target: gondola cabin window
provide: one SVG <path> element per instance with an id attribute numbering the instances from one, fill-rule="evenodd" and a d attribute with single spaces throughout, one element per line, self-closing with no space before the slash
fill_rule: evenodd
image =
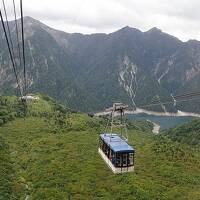
<path id="1" fill-rule="evenodd" d="M 104 133 L 100 135 L 99 142 L 99 150 L 98 150 L 101 156 L 114 173 L 119 173 L 133 171 L 134 169 L 134 149 L 125 142 L 121 137 L 116 134 L 112 133 Z"/>

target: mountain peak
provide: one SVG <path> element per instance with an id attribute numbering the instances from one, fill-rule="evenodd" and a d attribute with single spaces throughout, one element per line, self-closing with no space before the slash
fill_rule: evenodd
<path id="1" fill-rule="evenodd" d="M 126 26 L 122 28 L 115 32 L 113 33 L 124 33 L 122 34 L 127 33 L 133 33 L 134 32 L 141 33 L 141 31 L 139 29 L 133 28 L 129 26 Z"/>
<path id="2" fill-rule="evenodd" d="M 24 19 L 24 24 L 25 28 L 27 31 L 31 31 L 32 29 L 36 27 L 46 28 L 48 28 L 46 27 L 51 28 L 49 27 L 38 20 L 35 19 L 29 16 L 26 16 L 22 19 Z"/>
<path id="3" fill-rule="evenodd" d="M 157 28 L 158 27 L 154 27 L 152 28 L 145 33 L 162 33 L 162 30 Z"/>
<path id="4" fill-rule="evenodd" d="M 187 41 L 187 43 L 192 44 L 200 44 L 200 41 L 199 41 L 195 39 L 191 39 Z"/>
<path id="5" fill-rule="evenodd" d="M 133 28 L 129 26 L 126 26 L 121 29 L 122 30 L 131 30 Z"/>
<path id="6" fill-rule="evenodd" d="M 29 16 L 26 16 L 23 18 L 25 24 L 26 23 L 32 23 L 37 24 L 41 22 Z"/>

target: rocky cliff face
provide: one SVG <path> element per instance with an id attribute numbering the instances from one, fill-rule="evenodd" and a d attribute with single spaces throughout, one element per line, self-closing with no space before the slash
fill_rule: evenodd
<path id="1" fill-rule="evenodd" d="M 200 82 L 200 42 L 194 41 L 182 42 L 176 38 L 167 34 L 156 28 L 143 32 L 133 28 L 127 27 L 110 34 L 94 34 L 90 35 L 76 34 L 70 34 L 55 30 L 29 17 L 25 17 L 25 36 L 27 67 L 28 86 L 29 92 L 39 92 L 46 93 L 73 108 L 84 111 L 91 111 L 100 110 L 110 106 L 113 102 L 122 101 L 134 107 L 153 102 L 161 102 L 172 99 L 171 93 L 178 94 L 183 92 L 198 91 L 198 86 Z M 1 25 L 0 28 L 0 94 L 8 94 L 16 92 L 16 85 Z M 198 103 L 193 101 L 190 105 L 186 104 L 179 104 L 175 107 L 171 106 L 158 106 L 150 109 L 162 111 L 168 110 L 169 111 L 180 109 L 187 111 L 200 111 L 200 107 Z M 18 71 L 21 82 L 23 81 L 22 68 L 15 52 Z M 15 32 L 13 22 L 10 22 L 11 29 L 15 47 L 17 46 Z"/>

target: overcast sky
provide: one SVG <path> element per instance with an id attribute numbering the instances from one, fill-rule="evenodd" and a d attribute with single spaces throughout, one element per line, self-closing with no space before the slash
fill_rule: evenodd
<path id="1" fill-rule="evenodd" d="M 109 33 L 126 26 L 136 27 L 142 31 L 146 31 L 153 27 L 158 27 L 163 31 L 173 35 L 184 41 L 191 39 L 196 39 L 200 40 L 200 0 L 23 0 L 24 6 L 24 15 L 32 17 L 41 21 L 54 28 L 68 32 L 94 33 L 101 32 Z M 12 6 L 12 0 L 5 0 L 10 17 L 11 16 Z M 19 2 L 19 0 L 14 1 Z"/>

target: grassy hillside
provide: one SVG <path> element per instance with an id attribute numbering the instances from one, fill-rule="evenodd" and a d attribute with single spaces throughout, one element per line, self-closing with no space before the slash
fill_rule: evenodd
<path id="1" fill-rule="evenodd" d="M 200 148 L 200 120 L 198 119 L 192 121 L 176 127 L 174 128 L 172 128 L 165 132 L 165 135 L 171 139 L 171 140 L 176 141 L 187 144 L 193 146 L 199 146 Z"/>
<path id="2" fill-rule="evenodd" d="M 91 118 L 84 114 L 74 113 L 57 105 L 50 100 L 43 100 L 49 110 L 42 110 L 43 106 L 37 111 L 37 115 L 32 115 L 34 109 L 30 112 L 28 117 L 25 119 L 18 117 L 0 127 L 0 141 L 5 145 L 0 145 L 0 157 L 6 158 L 4 162 L 0 162 L 0 169 L 10 168 L 9 173 L 4 173 L 1 179 L 0 194 L 0 199 L 24 199 L 29 196 L 29 200 L 54 200 L 102 199 L 108 200 L 112 199 L 117 200 L 123 199 L 138 200 L 162 199 L 199 200 L 200 192 L 200 171 L 199 154 L 198 150 L 181 143 L 173 142 L 169 139 L 165 137 L 157 137 L 151 134 L 147 127 L 152 127 L 148 124 L 139 123 L 129 126 L 129 140 L 136 150 L 135 167 L 135 172 L 119 175 L 115 175 L 111 172 L 97 153 L 98 143 L 98 136 L 103 127 L 103 123 L 101 119 L 97 118 Z M 38 103 L 31 105 L 34 107 Z M 183 151 L 184 155 L 179 153 Z M 145 129 L 139 128 L 140 127 L 145 127 Z"/>
<path id="3" fill-rule="evenodd" d="M 0 137 L 0 177 L 0 200 L 9 199 L 18 199 L 17 188 L 15 187 L 16 185 L 16 175 L 14 166 L 10 156 L 9 147 L 6 143 L 2 137 Z"/>

